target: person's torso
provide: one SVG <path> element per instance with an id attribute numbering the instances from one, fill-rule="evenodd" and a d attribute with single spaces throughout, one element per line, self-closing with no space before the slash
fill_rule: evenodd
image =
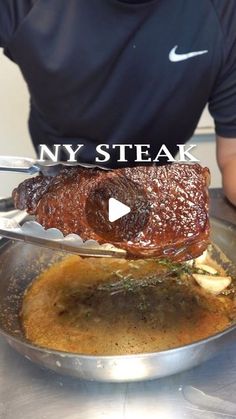
<path id="1" fill-rule="evenodd" d="M 175 152 L 175 145 L 187 141 L 193 133 L 203 109 L 209 98 L 221 65 L 221 36 L 216 15 L 207 0 L 152 0 L 139 5 L 122 3 L 118 0 L 38 0 L 16 32 L 8 47 L 10 54 L 20 67 L 29 87 L 31 98 L 30 130 L 35 144 L 82 143 L 86 145 L 83 159 L 89 161 L 93 161 L 96 145 L 100 143 L 148 143 L 152 145 L 153 154 L 163 142 L 171 151 Z"/>

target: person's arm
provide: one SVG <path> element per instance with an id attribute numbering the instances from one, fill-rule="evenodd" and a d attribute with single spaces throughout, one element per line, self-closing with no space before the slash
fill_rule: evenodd
<path id="1" fill-rule="evenodd" d="M 222 178 L 224 191 L 226 196 L 232 204 L 236 205 L 236 138 L 226 138 L 217 136 L 217 158 L 218 164 L 222 174 Z"/>
<path id="2" fill-rule="evenodd" d="M 209 110 L 215 122 L 215 130 L 217 138 L 217 159 L 222 175 L 223 184 L 225 195 L 236 206 L 236 29 L 236 4 L 235 0 L 222 1 L 218 0 L 212 0 L 212 5 L 214 4 L 217 14 L 221 32 L 221 43 L 217 46 L 213 47 L 215 52 L 217 51 L 221 53 L 221 65 L 209 98 Z"/>

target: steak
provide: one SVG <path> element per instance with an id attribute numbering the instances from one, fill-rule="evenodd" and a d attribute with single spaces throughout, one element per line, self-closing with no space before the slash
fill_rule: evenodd
<path id="1" fill-rule="evenodd" d="M 26 209 L 28 213 L 36 216 L 36 220 L 46 228 L 58 228 L 66 235 L 72 233 L 78 234 L 84 240 L 92 239 L 101 243 L 109 243 L 126 250 L 129 257 L 149 257 L 166 258 L 178 261 L 188 260 L 198 256 L 206 249 L 209 242 L 208 189 L 210 177 L 209 170 L 197 164 L 183 164 L 178 163 L 164 166 L 144 166 L 106 171 L 97 168 L 91 169 L 80 167 L 64 167 L 56 177 L 46 177 L 41 175 L 27 180 L 20 184 L 13 192 L 15 207 L 19 209 Z M 109 222 L 108 209 L 109 198 L 115 198 L 131 208 L 130 213 L 114 222 Z"/>

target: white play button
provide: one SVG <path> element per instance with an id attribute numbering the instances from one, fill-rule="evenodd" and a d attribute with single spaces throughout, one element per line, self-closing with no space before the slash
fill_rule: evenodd
<path id="1" fill-rule="evenodd" d="M 131 208 L 121 202 L 113 198 L 110 198 L 109 201 L 108 206 L 109 220 L 110 222 L 114 222 L 119 219 L 131 212 Z"/>

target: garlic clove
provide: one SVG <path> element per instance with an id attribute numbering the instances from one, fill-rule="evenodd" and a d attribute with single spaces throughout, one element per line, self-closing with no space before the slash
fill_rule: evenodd
<path id="1" fill-rule="evenodd" d="M 195 259 L 195 263 L 197 264 L 199 263 L 204 264 L 204 263 L 206 260 L 208 253 L 208 251 L 206 250 L 201 254 L 203 255 L 201 255 Z"/>
<path id="2" fill-rule="evenodd" d="M 215 276 L 199 274 L 193 274 L 193 276 L 196 281 L 199 285 L 200 286 L 210 293 L 217 295 L 221 293 L 224 290 L 230 285 L 232 280 L 231 277 L 227 277 Z"/>
<path id="3" fill-rule="evenodd" d="M 202 270 L 213 275 L 216 274 L 217 274 L 217 270 L 210 266 L 205 264 L 198 264 L 197 262 L 196 266 L 197 268 Z"/>

